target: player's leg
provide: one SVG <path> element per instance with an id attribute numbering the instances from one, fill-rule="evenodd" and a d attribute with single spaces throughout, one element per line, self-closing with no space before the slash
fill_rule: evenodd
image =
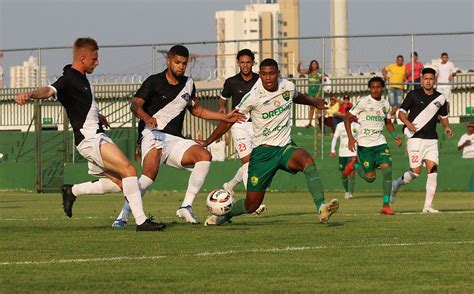
<path id="1" fill-rule="evenodd" d="M 407 150 L 409 161 L 410 170 L 405 172 L 396 180 L 392 182 L 391 200 L 392 204 L 396 200 L 397 194 L 401 186 L 408 184 L 419 176 L 421 172 L 421 168 L 423 160 L 422 149 L 423 148 L 422 143 L 422 139 L 418 138 L 409 138 L 407 141 Z"/>
<path id="2" fill-rule="evenodd" d="M 193 143 L 191 140 L 183 140 L 183 144 L 194 144 L 187 147 L 182 155 L 177 154 L 173 150 L 167 160 L 167 164 L 174 165 L 179 165 L 182 167 L 192 167 L 191 174 L 188 181 L 188 186 L 182 203 L 176 213 L 177 216 L 185 220 L 189 223 L 196 224 L 198 221 L 192 211 L 193 202 L 205 181 L 211 162 L 212 157 L 209 151 L 208 151 L 201 146 Z M 180 158 L 180 162 L 178 162 L 178 158 Z M 185 141 L 190 141 L 186 143 Z"/>
<path id="3" fill-rule="evenodd" d="M 315 114 L 315 107 L 311 106 L 309 108 L 309 116 L 308 125 L 307 123 L 306 128 L 308 128 L 312 126 L 312 121 Z"/>
<path id="4" fill-rule="evenodd" d="M 331 200 L 328 204 L 324 204 L 324 191 L 322 182 L 319 173 L 311 156 L 305 149 L 291 146 L 295 148 L 287 148 L 285 153 L 282 157 L 281 163 L 290 171 L 301 171 L 304 173 L 306 180 L 308 189 L 312 197 L 313 201 L 320 216 L 320 222 L 325 223 L 329 220 L 330 216 L 337 211 L 339 204 L 336 199 Z"/>
<path id="5" fill-rule="evenodd" d="M 346 166 L 343 171 L 343 175 L 349 175 L 355 170 L 360 177 L 366 181 L 370 183 L 375 181 L 376 177 L 375 169 L 376 167 L 375 163 L 376 151 L 375 147 L 368 147 L 358 146 L 357 152 L 358 156 L 350 161 Z"/>
<path id="6" fill-rule="evenodd" d="M 147 219 L 143 210 L 143 206 L 138 181 L 136 169 L 118 147 L 114 144 L 108 143 L 100 144 L 100 152 L 105 169 L 119 176 L 122 180 L 123 192 L 126 199 L 128 201 L 137 225 L 144 224 Z"/>
<path id="7" fill-rule="evenodd" d="M 159 170 L 162 153 L 162 149 L 151 148 L 142 154 L 146 154 L 143 159 L 142 166 L 143 171 L 142 174 L 138 180 L 140 192 L 142 197 L 143 198 L 147 189 L 152 185 L 155 180 Z M 131 210 L 128 202 L 125 200 L 121 211 L 117 217 L 111 227 L 118 228 L 124 228 L 128 221 L 128 218 L 131 212 Z"/>
<path id="8" fill-rule="evenodd" d="M 345 193 L 344 197 L 345 199 L 349 199 L 353 198 L 354 183 L 354 170 L 353 170 L 347 175 L 346 175 L 342 173 L 351 160 L 356 159 L 356 157 L 339 157 L 339 169 L 341 172 L 341 178 Z"/>
<path id="9" fill-rule="evenodd" d="M 383 205 L 381 213 L 384 214 L 392 215 L 396 213 L 390 208 L 390 196 L 392 188 L 392 160 L 389 148 L 387 144 L 383 144 L 374 148 L 374 152 L 376 152 L 375 165 L 380 167 L 382 175 L 382 191 Z"/>
<path id="10" fill-rule="evenodd" d="M 246 122 L 239 124 L 234 124 L 231 129 L 232 136 L 235 148 L 239 158 L 240 158 L 242 165 L 237 172 L 232 180 L 224 184 L 223 186 L 225 190 L 232 194 L 235 187 L 238 183 L 243 182 L 245 189 L 247 184 L 248 176 L 248 164 L 253 147 L 252 139 L 254 135 L 253 133 L 252 122 Z"/>
<path id="11" fill-rule="evenodd" d="M 437 187 L 437 174 L 439 158 L 439 153 L 438 149 L 437 140 L 424 140 L 424 150 L 425 152 L 423 156 L 426 168 L 427 173 L 426 190 L 425 201 L 423 211 L 425 213 L 438 213 L 439 211 L 433 208 L 433 202 Z"/>

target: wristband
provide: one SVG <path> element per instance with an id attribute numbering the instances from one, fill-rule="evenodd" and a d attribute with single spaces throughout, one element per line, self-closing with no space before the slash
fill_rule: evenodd
<path id="1" fill-rule="evenodd" d="M 391 131 L 391 135 L 393 138 L 397 137 L 397 134 L 394 130 L 392 133 Z"/>

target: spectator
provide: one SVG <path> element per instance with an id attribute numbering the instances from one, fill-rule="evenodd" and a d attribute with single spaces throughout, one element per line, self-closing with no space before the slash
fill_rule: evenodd
<path id="1" fill-rule="evenodd" d="M 337 98 L 335 94 L 331 94 L 330 99 L 329 105 L 325 111 L 324 118 L 324 125 L 329 126 L 327 127 L 331 128 L 332 133 L 334 133 L 335 127 L 334 120 L 333 122 L 334 114 L 338 112 L 340 105 Z M 322 115 L 319 120 L 321 125 L 321 123 Z"/>
<path id="2" fill-rule="evenodd" d="M 454 65 L 450 60 L 449 62 L 449 55 L 444 51 L 441 55 L 441 60 L 437 67 L 437 86 L 436 90 L 441 93 L 445 95 L 448 106 L 448 113 L 449 111 L 449 105 L 451 93 L 453 76 L 455 76 L 457 70 Z"/>
<path id="3" fill-rule="evenodd" d="M 389 65 L 382 70 L 384 80 L 388 81 L 389 85 L 388 94 L 389 92 L 389 102 L 391 107 L 390 116 L 394 117 L 401 104 L 403 97 L 403 93 L 405 77 L 405 70 L 404 59 L 402 55 L 398 55 L 395 63 Z"/>
<path id="4" fill-rule="evenodd" d="M 422 63 L 418 61 L 418 54 L 416 51 L 411 54 L 412 60 L 408 63 L 406 65 L 405 70 L 406 82 L 412 84 L 410 83 L 414 83 L 413 85 L 413 89 L 421 89 L 421 70 L 425 67 Z M 412 64 L 414 64 L 414 69 L 412 69 Z"/>
<path id="5" fill-rule="evenodd" d="M 301 69 L 301 61 L 298 63 L 297 70 L 300 75 L 308 75 L 308 96 L 315 98 L 321 97 L 322 72 L 319 67 L 319 63 L 315 60 L 311 60 L 310 64 L 308 69 Z M 305 128 L 311 127 L 313 118 L 315 111 L 315 107 L 310 106 L 309 115 L 309 121 Z"/>
<path id="6" fill-rule="evenodd" d="M 347 111 L 352 107 L 352 102 L 351 104 L 349 95 L 345 95 L 342 100 L 342 102 L 340 99 L 339 104 L 340 104 L 338 112 L 334 113 L 333 116 L 334 125 L 335 127 L 341 122 L 342 122 Z"/>
<path id="7" fill-rule="evenodd" d="M 467 133 L 463 134 L 460 139 L 458 143 L 458 150 L 463 152 L 462 153 L 462 158 L 474 158 L 474 143 L 473 145 L 474 139 L 474 122 L 471 122 L 467 124 Z"/>

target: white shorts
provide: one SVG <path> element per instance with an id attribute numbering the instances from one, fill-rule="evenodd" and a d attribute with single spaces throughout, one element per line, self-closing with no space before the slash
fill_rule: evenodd
<path id="1" fill-rule="evenodd" d="M 438 139 L 427 139 L 415 138 L 411 138 L 407 140 L 407 148 L 409 159 L 410 168 L 415 168 L 419 167 L 423 164 L 425 160 L 433 161 L 437 166 L 439 162 Z"/>
<path id="2" fill-rule="evenodd" d="M 165 164 L 174 167 L 183 169 L 188 167 L 183 167 L 181 164 L 182 159 L 184 154 L 191 146 L 198 145 L 195 141 L 168 134 L 157 130 L 144 129 L 142 132 L 143 138 L 141 142 L 142 160 L 142 165 L 145 158 L 148 152 L 152 149 L 162 149 L 162 155 L 160 164 Z"/>
<path id="3" fill-rule="evenodd" d="M 82 140 L 76 148 L 82 157 L 84 157 L 88 162 L 89 174 L 95 176 L 102 176 L 105 171 L 105 169 L 100 151 L 100 144 L 108 143 L 115 144 L 106 134 L 102 133 L 97 133 L 93 137 Z"/>
<path id="4" fill-rule="evenodd" d="M 231 132 L 235 148 L 240 159 L 252 153 L 253 148 L 253 144 L 252 142 L 254 135 L 252 124 L 252 122 L 245 122 L 241 123 L 235 123 L 231 128 Z"/>
<path id="5" fill-rule="evenodd" d="M 450 85 L 438 85 L 436 89 L 436 90 L 442 94 L 446 97 L 446 102 L 449 102 L 451 94 L 452 86 Z"/>

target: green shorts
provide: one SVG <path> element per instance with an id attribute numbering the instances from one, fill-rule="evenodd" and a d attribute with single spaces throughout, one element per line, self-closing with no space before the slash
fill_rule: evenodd
<path id="1" fill-rule="evenodd" d="M 339 170 L 342 171 L 343 171 L 347 164 L 351 161 L 353 157 L 349 156 L 351 157 L 339 157 Z"/>
<path id="2" fill-rule="evenodd" d="M 391 164 L 392 160 L 389 148 L 387 144 L 383 144 L 377 146 L 369 147 L 357 146 L 357 152 L 359 161 L 363 168 L 366 173 L 373 171 L 381 164 Z"/>
<path id="3" fill-rule="evenodd" d="M 248 192 L 258 192 L 265 191 L 271 184 L 273 178 L 276 173 L 280 169 L 294 174 L 298 172 L 288 169 L 288 163 L 295 150 L 300 149 L 292 142 L 282 147 L 276 146 L 261 146 L 255 147 L 252 151 L 249 163 L 247 189 Z"/>

